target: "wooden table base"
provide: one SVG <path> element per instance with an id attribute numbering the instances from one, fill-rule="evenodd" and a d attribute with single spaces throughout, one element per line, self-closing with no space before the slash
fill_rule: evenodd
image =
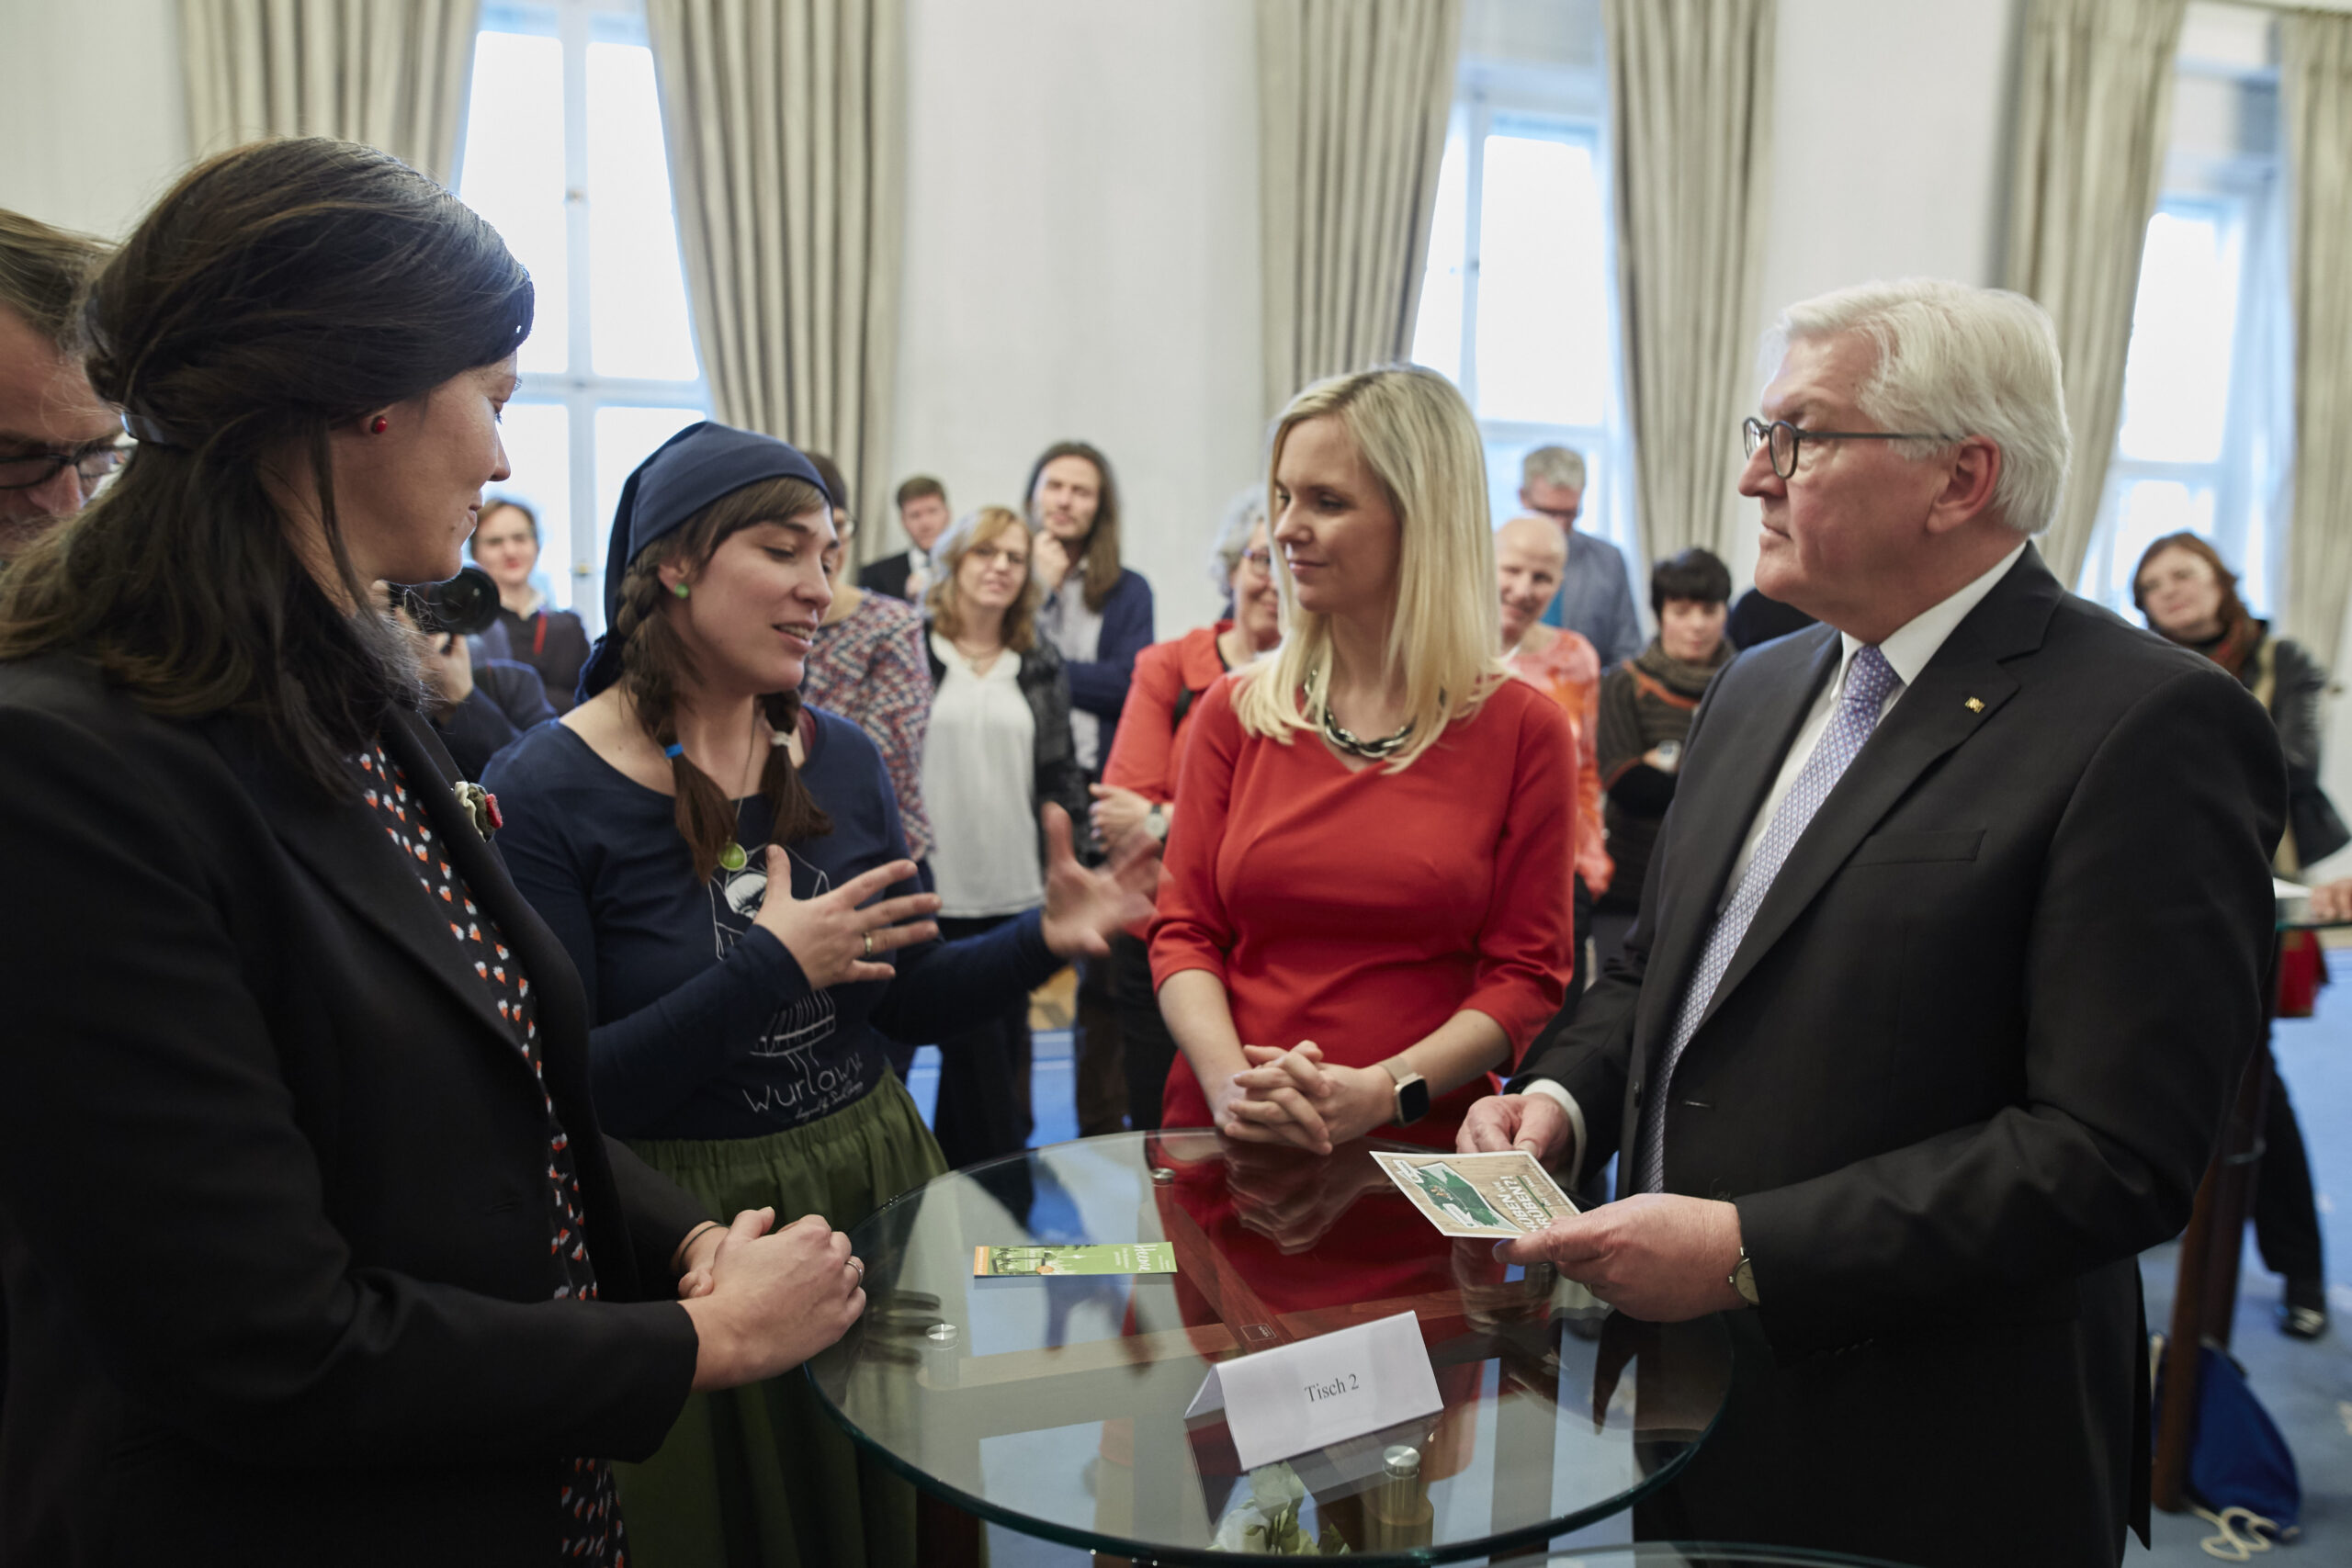
<path id="1" fill-rule="evenodd" d="M 2215 1158 L 2200 1182 L 2189 1224 L 2182 1236 L 2170 1331 L 2165 1346 L 2162 1404 L 2154 1413 L 2156 1433 L 2151 1500 L 2157 1509 L 2178 1513 L 2187 1506 L 2186 1483 L 2199 1391 L 2199 1350 L 2209 1342 L 2226 1351 L 2232 1338 L 2245 1227 L 2263 1148 L 2261 1132 L 2273 1072 L 2268 1033 L 2278 977 L 2275 945 L 2266 984 L 2262 1040 L 2246 1067 Z"/>

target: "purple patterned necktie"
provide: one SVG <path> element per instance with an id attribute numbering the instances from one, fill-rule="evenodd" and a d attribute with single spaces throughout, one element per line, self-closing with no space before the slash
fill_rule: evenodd
<path id="1" fill-rule="evenodd" d="M 1642 1126 L 1643 1156 L 1638 1190 L 1664 1191 L 1663 1122 L 1672 1075 L 1774 879 L 1818 809 L 1875 728 L 1886 700 L 1902 683 L 1876 646 L 1860 647 L 1851 660 L 1838 708 L 1773 816 L 1731 898 L 1715 918 L 1702 954 L 1685 991 L 1667 1054 L 1645 1094 Z"/>

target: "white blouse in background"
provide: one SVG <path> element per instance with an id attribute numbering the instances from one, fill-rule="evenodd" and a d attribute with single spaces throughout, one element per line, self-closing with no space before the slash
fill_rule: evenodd
<path id="1" fill-rule="evenodd" d="M 1015 914 L 1043 904 L 1044 889 L 1033 803 L 1035 770 L 1035 716 L 1017 682 L 1022 658 L 1010 650 L 1000 653 L 983 675 L 946 638 L 933 632 L 930 645 L 945 670 L 933 702 L 922 764 L 922 788 L 935 839 L 931 863 L 944 917 L 974 918 Z"/>

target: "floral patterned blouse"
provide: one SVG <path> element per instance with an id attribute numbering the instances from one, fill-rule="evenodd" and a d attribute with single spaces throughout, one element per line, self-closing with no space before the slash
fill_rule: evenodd
<path id="1" fill-rule="evenodd" d="M 820 628 L 807 663 L 800 693 L 805 703 L 846 716 L 867 733 L 880 750 L 898 806 L 909 853 L 918 861 L 930 857 L 935 840 L 922 795 L 922 764 L 933 691 L 922 644 L 922 620 L 912 606 L 868 590 L 847 617 Z"/>

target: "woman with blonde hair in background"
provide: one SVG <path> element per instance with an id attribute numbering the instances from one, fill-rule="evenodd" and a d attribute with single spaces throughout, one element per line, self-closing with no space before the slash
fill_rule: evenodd
<path id="1" fill-rule="evenodd" d="M 1419 367 L 1393 367 L 1323 380 L 1295 397 L 1275 429 L 1269 500 L 1286 633 L 1276 651 L 1212 686 L 1197 705 L 1181 779 L 1150 953 L 1162 1011 L 1191 1070 L 1170 1074 L 1164 1123 L 1216 1126 L 1230 1139 L 1329 1150 L 1387 1124 L 1407 1140 L 1449 1149 L 1464 1109 L 1560 1009 L 1569 972 L 1574 757 L 1566 723 L 1555 704 L 1502 671 L 1483 452 L 1475 421 L 1452 383 Z"/>
<path id="2" fill-rule="evenodd" d="M 933 874 L 940 900 L 939 930 L 950 939 L 980 935 L 1039 905 L 1045 896 L 1045 846 L 1036 829 L 1042 807 L 1058 804 L 1075 825 L 1086 821 L 1086 789 L 1072 739 L 1069 689 L 1061 657 L 1035 625 L 1040 592 L 1031 571 L 1032 538 L 1019 513 L 993 505 L 959 518 L 933 546 L 937 579 L 926 595 L 930 670 L 934 694 L 922 782 L 933 829 Z M 941 1043 L 942 1066 L 933 1127 L 950 1166 L 960 1167 L 1022 1149 L 1031 1131 L 1029 1004 L 1023 996 Z"/>

